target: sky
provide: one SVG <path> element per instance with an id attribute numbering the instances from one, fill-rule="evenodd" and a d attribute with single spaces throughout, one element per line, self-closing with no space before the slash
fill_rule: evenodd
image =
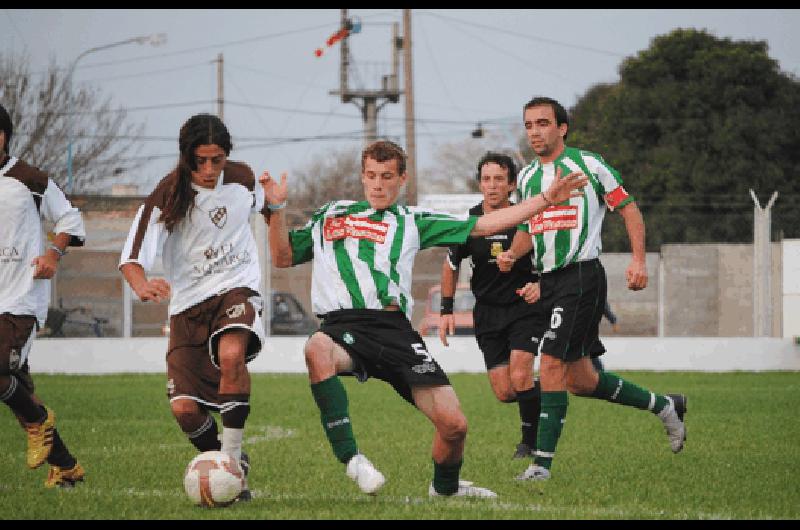
<path id="1" fill-rule="evenodd" d="M 329 93 L 339 88 L 340 44 L 327 47 L 326 40 L 340 28 L 341 10 L 109 10 L 1 9 L 0 14 L 0 50 L 28 56 L 32 72 L 45 72 L 51 59 L 66 70 L 86 50 L 141 36 L 164 34 L 167 38 L 160 46 L 125 44 L 87 54 L 76 64 L 73 83 L 94 85 L 118 107 L 127 108 L 130 122 L 145 125 L 135 160 L 144 164 L 129 170 L 132 160 L 120 160 L 120 182 L 136 184 L 144 195 L 176 164 L 178 128 L 192 113 L 217 112 L 217 55 L 223 54 L 224 119 L 233 137 L 232 159 L 244 161 L 258 174 L 267 168 L 274 175 L 307 167 L 313 159 L 336 150 L 363 146 L 363 124 L 359 108 Z M 533 95 L 553 96 L 569 109 L 593 84 L 618 82 L 618 67 L 624 59 L 648 48 L 653 38 L 679 28 L 705 29 L 718 37 L 739 40 L 765 40 L 784 73 L 800 74 L 800 10 L 418 10 L 412 10 L 412 54 L 418 172 L 439 170 L 436 152 L 451 143 L 476 142 L 488 149 L 513 149 L 521 132 L 521 108 Z M 347 15 L 361 23 L 361 32 L 350 35 L 351 66 L 350 89 L 379 89 L 381 76 L 391 73 L 391 24 L 397 23 L 402 34 L 402 9 L 351 9 Z M 406 145 L 404 97 L 397 103 L 387 103 L 378 113 L 378 134 Z M 488 133 L 484 139 L 472 139 L 471 133 L 480 123 Z M 398 74 L 402 87 L 402 61 Z"/>

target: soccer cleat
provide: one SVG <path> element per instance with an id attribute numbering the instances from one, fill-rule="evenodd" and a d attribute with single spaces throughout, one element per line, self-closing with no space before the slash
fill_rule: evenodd
<path id="1" fill-rule="evenodd" d="M 686 396 L 679 394 L 667 394 L 668 405 L 658 414 L 663 423 L 669 439 L 672 452 L 677 453 L 682 450 L 686 439 L 686 429 L 683 419 L 687 408 L 686 406 L 687 400 Z"/>
<path id="2" fill-rule="evenodd" d="M 36 469 L 44 463 L 52 450 L 55 425 L 55 414 L 50 408 L 45 407 L 47 415 L 44 421 L 40 424 L 25 424 L 25 429 L 27 433 L 27 439 L 28 443 L 26 457 L 28 467 L 32 469 Z"/>
<path id="3" fill-rule="evenodd" d="M 244 485 L 242 490 L 238 496 L 236 500 L 240 502 L 247 502 L 252 500 L 252 494 L 248 486 L 247 477 L 249 473 L 250 467 L 250 460 L 248 454 L 243 451 L 241 451 L 240 466 L 242 468 L 244 475 Z"/>
<path id="4" fill-rule="evenodd" d="M 346 473 L 349 478 L 353 479 L 364 493 L 371 494 L 375 494 L 384 484 L 386 479 L 382 473 L 378 471 L 368 459 L 364 455 L 359 453 L 352 457 L 347 464 Z"/>
<path id="5" fill-rule="evenodd" d="M 542 481 L 550 479 L 551 475 L 548 469 L 535 463 L 531 463 L 527 469 L 522 473 L 516 477 L 516 480 L 525 480 Z"/>
<path id="6" fill-rule="evenodd" d="M 463 497 L 471 497 L 494 498 L 498 497 L 496 493 L 486 488 L 474 486 L 472 481 L 459 480 L 459 486 L 457 491 L 449 495 L 441 494 L 435 490 L 433 483 L 430 484 L 429 489 L 429 496 L 432 497 Z"/>
<path id="7" fill-rule="evenodd" d="M 77 461 L 72 468 L 66 469 L 57 466 L 51 465 L 49 469 L 48 476 L 44 484 L 46 488 L 62 487 L 63 488 L 73 488 L 77 482 L 81 482 L 84 480 L 85 472 L 82 466 Z"/>
<path id="8" fill-rule="evenodd" d="M 512 459 L 518 459 L 523 458 L 530 457 L 534 456 L 535 449 L 525 443 L 519 443 L 516 448 L 514 455 L 513 454 Z"/>

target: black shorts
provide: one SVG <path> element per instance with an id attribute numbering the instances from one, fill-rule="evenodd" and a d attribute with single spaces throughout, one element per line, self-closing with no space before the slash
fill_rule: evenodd
<path id="1" fill-rule="evenodd" d="M 551 320 L 543 334 L 541 352 L 568 362 L 575 361 L 585 356 L 597 357 L 605 351 L 599 339 L 599 325 L 607 295 L 607 288 L 605 271 L 599 259 L 574 263 L 556 271 L 542 274 L 540 281 L 541 291 L 540 302 Z"/>
<path id="2" fill-rule="evenodd" d="M 511 350 L 521 350 L 529 352 L 535 356 L 538 352 L 539 340 L 544 331 L 549 315 L 545 314 L 541 304 L 529 304 L 520 298 L 520 301 L 509 305 L 491 305 L 476 303 L 473 313 L 476 339 L 483 355 L 487 370 L 509 363 Z"/>
<path id="3" fill-rule="evenodd" d="M 404 399 L 414 404 L 411 392 L 413 386 L 430 386 L 450 385 L 447 375 L 427 351 L 423 339 L 412 327 L 405 314 L 399 311 L 389 311 L 366 309 L 350 309 L 330 312 L 325 315 L 319 330 L 329 336 L 349 354 L 355 363 L 352 373 L 342 375 L 354 375 L 362 382 L 373 376 L 390 384 Z"/>

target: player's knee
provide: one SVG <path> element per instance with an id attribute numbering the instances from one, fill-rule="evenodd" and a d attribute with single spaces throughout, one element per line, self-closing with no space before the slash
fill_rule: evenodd
<path id="1" fill-rule="evenodd" d="M 533 375 L 528 369 L 512 369 L 510 373 L 510 380 L 512 388 L 515 393 L 530 388 L 533 382 Z"/>
<path id="2" fill-rule="evenodd" d="M 500 402 L 507 403 L 512 403 L 516 402 L 516 393 L 510 388 L 493 388 L 496 397 Z"/>
<path id="3" fill-rule="evenodd" d="M 170 404 L 172 412 L 175 418 L 182 427 L 191 427 L 198 423 L 202 423 L 205 415 L 194 400 L 184 399 L 180 399 L 171 402 Z"/>
<path id="4" fill-rule="evenodd" d="M 237 348 L 221 348 L 218 353 L 218 359 L 221 370 L 233 372 L 239 369 L 245 365 L 245 356 L 243 351 Z"/>
<path id="5" fill-rule="evenodd" d="M 466 437 L 468 427 L 466 417 L 461 413 L 453 413 L 455 414 L 450 414 L 443 418 L 438 422 L 437 429 L 442 438 L 450 442 L 458 442 L 463 441 Z"/>
<path id="6" fill-rule="evenodd" d="M 592 394 L 594 390 L 594 386 L 589 383 L 589 382 L 581 380 L 577 380 L 572 378 L 567 378 L 567 389 L 571 394 L 579 396 L 584 396 Z"/>
<path id="7" fill-rule="evenodd" d="M 310 371 L 315 371 L 324 368 L 334 368 L 334 361 L 332 353 L 332 341 L 328 338 L 317 334 L 311 337 L 306 343 L 304 349 L 304 353 L 306 364 Z"/>

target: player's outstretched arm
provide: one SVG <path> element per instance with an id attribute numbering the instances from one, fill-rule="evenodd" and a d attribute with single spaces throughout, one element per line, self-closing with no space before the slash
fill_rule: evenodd
<path id="1" fill-rule="evenodd" d="M 540 213 L 549 207 L 569 199 L 574 191 L 584 187 L 588 181 L 585 175 L 579 171 L 570 173 L 562 178 L 560 167 L 551 185 L 546 190 L 532 198 L 528 198 L 516 205 L 494 211 L 480 217 L 470 233 L 471 236 L 482 236 L 495 234 L 519 224 Z"/>

